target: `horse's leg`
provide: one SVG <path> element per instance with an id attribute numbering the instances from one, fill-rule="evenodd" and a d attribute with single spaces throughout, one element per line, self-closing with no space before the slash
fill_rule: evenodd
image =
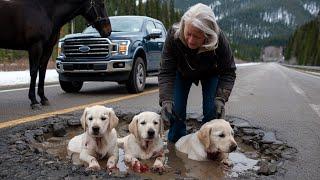
<path id="1" fill-rule="evenodd" d="M 40 101 L 42 105 L 49 105 L 49 101 L 48 100 L 45 96 L 44 91 L 44 86 L 46 71 L 48 63 L 49 60 L 53 50 L 54 46 L 58 39 L 59 35 L 59 33 L 57 33 L 50 38 L 50 41 L 43 51 L 43 54 L 40 60 L 39 74 L 38 93 L 41 99 L 41 101 Z"/>
<path id="2" fill-rule="evenodd" d="M 34 109 L 36 108 L 39 109 L 39 103 L 36 98 L 35 92 L 36 80 L 39 67 L 39 64 L 40 58 L 42 55 L 42 45 L 41 41 L 38 42 L 33 44 L 29 50 L 29 65 L 31 81 L 30 80 L 29 95 L 28 93 L 29 98 L 31 101 L 31 108 Z"/>
<path id="3" fill-rule="evenodd" d="M 42 105 L 49 105 L 49 101 L 48 100 L 45 96 L 44 91 L 44 84 L 46 72 L 47 66 L 50 56 L 44 56 L 46 57 L 42 57 L 41 60 L 39 70 L 39 74 L 38 91 L 38 95 L 40 96 L 41 100 L 42 101 L 40 101 Z M 44 53 L 48 53 L 46 51 L 48 51 L 52 52 L 52 47 L 50 51 L 50 49 L 46 48 L 46 50 Z"/>

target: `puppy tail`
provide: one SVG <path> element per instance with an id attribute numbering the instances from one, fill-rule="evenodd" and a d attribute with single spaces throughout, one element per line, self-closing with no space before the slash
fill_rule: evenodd
<path id="1" fill-rule="evenodd" d="M 120 148 L 124 148 L 124 145 L 125 137 L 121 138 L 117 138 L 118 147 Z"/>

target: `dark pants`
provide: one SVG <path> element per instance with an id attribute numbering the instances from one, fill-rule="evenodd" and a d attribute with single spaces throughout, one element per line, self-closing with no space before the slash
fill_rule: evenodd
<path id="1" fill-rule="evenodd" d="M 175 142 L 183 136 L 186 135 L 186 127 L 185 123 L 186 117 L 186 111 L 188 95 L 192 84 L 192 80 L 182 79 L 181 74 L 177 72 L 174 89 L 174 111 L 179 118 L 179 120 L 176 118 L 170 121 L 171 124 L 168 135 L 168 141 Z M 202 124 L 216 118 L 215 117 L 215 111 L 214 98 L 215 98 L 218 81 L 218 77 L 214 76 L 204 80 L 201 80 L 203 101 L 203 113 L 204 117 L 202 120 Z"/>

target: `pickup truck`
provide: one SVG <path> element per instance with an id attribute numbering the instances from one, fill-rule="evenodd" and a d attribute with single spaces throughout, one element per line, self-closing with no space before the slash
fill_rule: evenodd
<path id="1" fill-rule="evenodd" d="M 126 86 L 129 93 L 138 93 L 144 90 L 147 75 L 148 76 L 154 76 L 158 74 L 160 63 L 161 53 L 167 32 L 162 22 L 152 18 L 144 16 L 114 16 L 110 18 L 112 29 L 110 37 L 102 39 L 96 29 L 90 26 L 85 29 L 82 33 L 70 34 L 59 40 L 59 52 L 56 61 L 56 69 L 59 75 L 59 82 L 62 89 L 66 92 L 72 93 L 80 91 L 85 81 L 112 81 L 127 85 Z"/>

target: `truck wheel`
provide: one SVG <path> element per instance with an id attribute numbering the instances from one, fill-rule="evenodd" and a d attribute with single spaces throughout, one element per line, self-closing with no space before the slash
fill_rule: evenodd
<path id="1" fill-rule="evenodd" d="M 83 82 L 81 81 L 63 81 L 59 80 L 60 86 L 65 92 L 70 93 L 75 93 L 80 91 L 83 85 Z"/>
<path id="2" fill-rule="evenodd" d="M 133 67 L 130 74 L 128 81 L 127 80 L 126 85 L 128 92 L 133 93 L 139 93 L 143 91 L 145 86 L 146 78 L 146 66 L 142 58 L 141 57 L 137 57 L 134 62 Z"/>

